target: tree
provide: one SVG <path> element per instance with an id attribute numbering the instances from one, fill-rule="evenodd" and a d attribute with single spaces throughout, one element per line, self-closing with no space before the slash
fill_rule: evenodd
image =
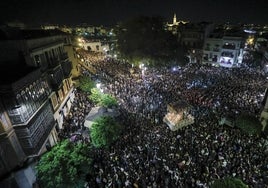
<path id="1" fill-rule="evenodd" d="M 262 130 L 262 126 L 261 123 L 257 117 L 247 114 L 242 114 L 236 119 L 235 124 L 235 125 L 243 131 L 249 134 L 260 134 Z"/>
<path id="2" fill-rule="evenodd" d="M 216 180 L 215 181 L 212 185 L 211 188 L 248 188 L 248 186 L 241 181 L 241 180 L 237 178 L 227 177 L 227 178 Z"/>
<path id="3" fill-rule="evenodd" d="M 98 105 L 108 108 L 112 108 L 110 107 L 116 106 L 118 105 L 117 101 L 113 96 L 109 94 L 105 94 L 101 92 L 98 88 L 94 88 L 92 89 L 91 90 L 91 94 L 89 95 L 89 99 L 93 101 L 96 105 Z"/>
<path id="4" fill-rule="evenodd" d="M 114 120 L 113 117 L 109 116 L 101 116 L 94 121 L 90 130 L 90 135 L 92 142 L 95 147 L 107 147 L 117 139 L 121 132 L 121 125 Z"/>
<path id="5" fill-rule="evenodd" d="M 101 98 L 101 106 L 108 108 L 114 107 L 118 105 L 117 101 L 114 97 L 109 94 L 103 94 Z"/>
<path id="6" fill-rule="evenodd" d="M 91 159 L 87 155 L 89 150 L 88 146 L 82 143 L 74 144 L 67 140 L 65 140 L 52 148 L 52 150 L 44 154 L 41 158 L 36 167 L 37 171 L 37 176 L 40 181 L 41 186 L 50 188 L 52 187 L 56 188 L 67 187 L 84 187 L 85 180 L 85 176 L 90 172 Z"/>
<path id="7" fill-rule="evenodd" d="M 80 76 L 82 77 L 79 77 L 79 82 L 78 89 L 79 87 L 82 91 L 86 92 L 90 92 L 92 88 L 96 87 L 94 81 L 93 81 L 88 77 L 84 76 Z"/>
<path id="8" fill-rule="evenodd" d="M 97 88 L 92 88 L 91 90 L 91 94 L 89 95 L 89 99 L 93 101 L 93 103 L 97 104 L 98 106 L 101 102 L 103 93 L 102 95 L 101 91 Z"/>
<path id="9" fill-rule="evenodd" d="M 173 62 L 177 60 L 178 50 L 178 43 L 175 35 L 174 35 L 169 31 L 165 30 L 164 26 L 164 22 L 162 18 L 158 17 L 151 17 L 141 16 L 127 21 L 123 23 L 118 27 L 116 31 L 117 43 L 117 49 L 120 53 L 123 58 L 128 59 L 132 63 L 137 65 L 141 62 L 150 65 L 159 66 L 166 65 L 166 62 Z"/>

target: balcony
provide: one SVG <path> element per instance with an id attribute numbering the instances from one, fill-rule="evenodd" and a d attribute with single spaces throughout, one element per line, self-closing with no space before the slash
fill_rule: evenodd
<path id="1" fill-rule="evenodd" d="M 47 139 L 50 133 L 55 126 L 55 121 L 53 121 L 48 124 L 47 125 L 46 129 L 44 131 L 43 129 L 42 135 L 40 135 L 39 139 L 38 137 L 38 141 L 37 143 L 34 147 L 30 148 L 25 148 L 24 150 L 26 155 L 38 155 L 38 154 L 40 151 L 42 147 L 45 143 L 45 142 Z"/>
<path id="2" fill-rule="evenodd" d="M 62 84 L 64 77 L 63 71 L 60 65 L 59 67 L 57 67 L 53 69 L 48 71 L 48 79 L 50 84 L 53 91 L 57 91 L 62 85 Z"/>
<path id="3" fill-rule="evenodd" d="M 229 49 L 233 50 L 237 47 L 233 44 L 225 44 L 221 47 L 224 49 Z"/>
<path id="4" fill-rule="evenodd" d="M 48 101 L 36 114 L 27 124 L 28 125 L 20 126 L 16 126 L 14 127 L 16 134 L 23 149 L 26 155 L 31 156 L 29 155 L 34 155 L 38 154 L 56 123 L 54 119 L 53 110 L 50 105 Z"/>
<path id="5" fill-rule="evenodd" d="M 225 51 L 221 53 L 222 58 L 223 57 L 227 57 L 232 58 L 234 57 L 234 54 L 231 52 Z"/>
<path id="6" fill-rule="evenodd" d="M 60 65 L 60 58 L 50 58 L 48 62 L 48 69 L 52 69 Z"/>
<path id="7" fill-rule="evenodd" d="M 221 50 L 218 48 L 213 48 L 214 53 L 215 52 L 219 52 Z"/>
<path id="8" fill-rule="evenodd" d="M 63 62 L 62 60 L 61 65 L 63 72 L 64 78 L 66 78 L 70 77 L 71 72 L 72 68 L 72 63 L 68 60 L 64 61 Z"/>
<path id="9" fill-rule="evenodd" d="M 65 52 L 61 54 L 60 57 L 61 60 L 64 61 L 68 59 L 68 55 L 67 52 Z"/>

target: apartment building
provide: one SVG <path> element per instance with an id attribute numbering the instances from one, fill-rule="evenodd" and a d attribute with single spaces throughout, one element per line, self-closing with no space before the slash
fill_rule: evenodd
<path id="1" fill-rule="evenodd" d="M 21 30 L 5 27 L 0 28 L 0 48 L 2 52 L 0 56 L 1 75 L 0 88 L 0 176 L 10 173 L 16 167 L 21 165 L 28 159 L 40 155 L 58 142 L 57 131 L 62 128 L 63 119 L 70 109 L 72 101 L 74 97 L 71 76 L 72 63 L 70 62 L 67 54 L 64 49 L 64 46 L 69 43 L 69 36 L 62 32 L 57 30 L 43 30 L 39 29 L 25 30 Z"/>
<path id="2" fill-rule="evenodd" d="M 210 64 L 214 66 L 219 66 L 232 68 L 230 67 L 238 67 L 241 65 L 243 57 L 243 41 L 242 37 L 235 37 L 223 36 L 225 37 L 215 38 L 207 38 L 204 43 L 203 50 L 203 63 L 206 64 Z"/>

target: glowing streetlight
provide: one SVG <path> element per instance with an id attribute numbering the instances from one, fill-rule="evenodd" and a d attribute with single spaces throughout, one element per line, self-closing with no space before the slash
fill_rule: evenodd
<path id="1" fill-rule="evenodd" d="M 140 67 L 138 68 L 143 69 L 144 65 L 143 63 L 138 66 Z"/>
<path id="2" fill-rule="evenodd" d="M 101 83 L 97 83 L 96 86 L 99 90 L 101 86 Z"/>

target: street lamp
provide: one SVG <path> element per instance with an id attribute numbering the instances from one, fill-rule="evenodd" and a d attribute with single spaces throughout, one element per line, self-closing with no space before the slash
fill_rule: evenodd
<path id="1" fill-rule="evenodd" d="M 143 63 L 138 66 L 140 67 L 138 68 L 143 69 L 144 65 Z"/>

